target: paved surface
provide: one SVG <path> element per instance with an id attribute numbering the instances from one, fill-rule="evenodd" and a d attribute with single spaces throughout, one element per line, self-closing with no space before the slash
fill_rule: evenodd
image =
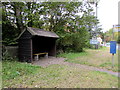
<path id="1" fill-rule="evenodd" d="M 64 59 L 66 58 L 59 58 L 53 57 L 50 57 L 46 58 L 42 58 L 38 61 L 34 61 L 33 63 L 34 65 L 38 65 L 44 67 L 46 67 L 53 64 L 63 64 L 64 63 Z"/>
<path id="2" fill-rule="evenodd" d="M 120 73 L 106 70 L 107 69 L 102 69 L 91 66 L 84 65 L 72 63 L 66 62 L 64 62 L 65 58 L 58 58 L 54 57 L 50 57 L 48 58 L 43 58 L 38 61 L 34 61 L 33 64 L 36 65 L 44 67 L 46 67 L 50 65 L 56 64 L 65 65 L 71 66 L 79 68 L 87 69 L 88 71 L 88 69 L 91 70 L 103 72 L 107 72 L 106 73 L 120 77 Z"/>

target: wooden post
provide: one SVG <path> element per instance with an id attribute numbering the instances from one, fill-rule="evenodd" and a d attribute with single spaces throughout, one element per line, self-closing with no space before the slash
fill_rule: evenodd
<path id="1" fill-rule="evenodd" d="M 45 56 L 45 58 L 48 58 L 48 53 L 46 53 Z"/>

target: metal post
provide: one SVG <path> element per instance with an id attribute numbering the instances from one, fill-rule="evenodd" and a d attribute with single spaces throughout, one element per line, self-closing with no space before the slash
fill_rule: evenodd
<path id="1" fill-rule="evenodd" d="M 112 31 L 113 37 L 112 37 L 114 41 L 114 30 L 113 32 L 114 28 L 114 24 L 113 26 L 113 30 Z"/>
<path id="2" fill-rule="evenodd" d="M 95 4 L 96 10 L 96 20 L 97 18 L 97 8 L 98 2 L 101 0 L 90 0 L 90 4 L 91 3 Z M 97 24 L 96 22 L 96 26 L 95 30 L 96 28 L 95 33 L 95 39 L 97 39 Z M 95 49 L 98 49 L 98 45 L 96 43 L 95 45 Z"/>
<path id="3" fill-rule="evenodd" d="M 97 22 L 96 25 L 95 37 L 97 40 Z M 97 18 L 97 8 L 98 2 L 94 3 L 96 4 L 96 20 Z M 98 44 L 96 44 L 95 47 L 95 49 L 98 49 Z"/>
<path id="4" fill-rule="evenodd" d="M 112 68 L 114 68 L 114 53 L 112 53 Z M 114 41 L 114 30 L 113 32 L 114 28 L 114 24 L 113 26 L 113 28 L 112 32 L 113 36 L 112 38 Z"/>
<path id="5" fill-rule="evenodd" d="M 114 68 L 114 52 L 112 55 L 112 68 Z"/>
<path id="6" fill-rule="evenodd" d="M 96 1 L 96 19 L 97 17 L 97 7 L 98 3 Z"/>

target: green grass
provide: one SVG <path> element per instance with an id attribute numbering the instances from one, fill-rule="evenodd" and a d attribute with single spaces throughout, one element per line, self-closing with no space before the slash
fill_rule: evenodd
<path id="1" fill-rule="evenodd" d="M 107 47 L 102 47 L 104 48 L 96 49 L 85 49 L 85 52 L 77 53 L 64 53 L 57 56 L 60 56 L 66 58 L 65 62 L 66 61 L 72 63 L 83 64 L 96 67 L 102 68 L 110 70 L 117 72 L 118 70 L 118 53 L 114 55 L 114 68 L 112 68 L 112 62 L 111 58 L 112 60 L 112 56 L 109 52 L 109 48 Z"/>
<path id="2" fill-rule="evenodd" d="M 36 66 L 31 65 L 26 63 L 14 62 L 9 62 L 5 61 L 7 62 L 3 62 L 3 87 L 10 88 L 105 88 L 118 87 L 118 78 L 114 76 L 104 73 L 96 71 L 92 71 L 86 70 L 79 68 L 72 67 L 63 65 L 53 65 L 46 67 L 48 68 L 43 68 Z M 20 75 L 19 73 L 17 76 L 16 71 L 19 71 Z M 10 78 L 13 77 L 15 78 Z M 9 75 L 8 73 L 9 71 Z"/>
<path id="3" fill-rule="evenodd" d="M 83 52 L 79 53 L 63 53 L 58 55 L 58 57 L 63 57 L 69 59 L 74 59 L 78 57 L 83 56 L 89 55 L 90 54 L 86 52 Z"/>
<path id="4" fill-rule="evenodd" d="M 36 73 L 37 71 L 40 67 L 38 66 L 34 66 L 26 63 L 22 63 L 15 61 L 3 61 L 2 65 L 3 67 L 2 68 L 3 76 L 3 80 L 6 80 L 13 79 L 19 76 L 27 75 Z"/>

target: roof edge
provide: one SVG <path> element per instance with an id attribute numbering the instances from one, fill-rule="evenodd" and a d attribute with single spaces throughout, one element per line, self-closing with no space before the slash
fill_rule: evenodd
<path id="1" fill-rule="evenodd" d="M 16 39 L 16 40 L 20 38 L 25 31 L 28 31 L 31 35 L 36 36 L 34 35 L 40 36 L 38 34 L 31 29 L 31 27 L 26 27 L 20 34 Z M 59 38 L 59 36 L 55 33 L 57 37 L 51 37 L 54 38 Z M 46 37 L 48 36 L 43 36 Z M 48 30 L 48 32 L 49 32 L 49 31 Z M 53 33 L 53 32 L 52 31 L 52 33 Z"/>
<path id="2" fill-rule="evenodd" d="M 16 40 L 20 38 L 22 34 L 27 30 L 25 28 L 16 39 Z"/>
<path id="3" fill-rule="evenodd" d="M 27 29 L 32 35 L 36 35 L 34 31 L 30 29 L 32 28 L 28 27 L 27 26 Z"/>
<path id="4" fill-rule="evenodd" d="M 16 39 L 16 40 L 19 39 L 26 30 L 33 35 L 35 35 L 33 31 L 28 27 L 26 27 L 20 34 Z"/>

